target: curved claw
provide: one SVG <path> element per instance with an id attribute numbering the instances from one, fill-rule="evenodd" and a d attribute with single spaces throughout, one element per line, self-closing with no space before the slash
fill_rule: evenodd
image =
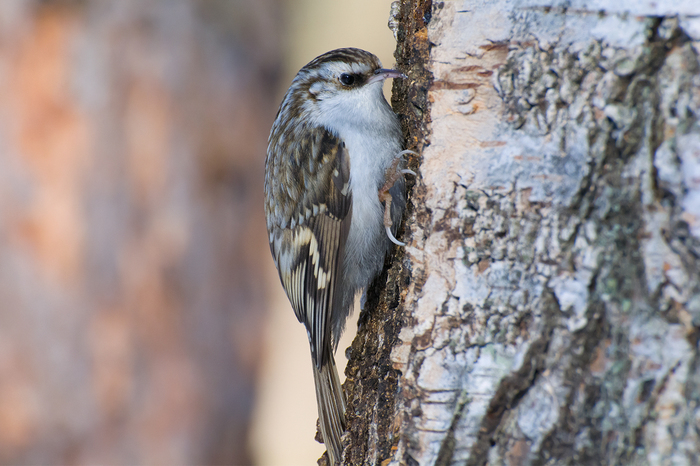
<path id="1" fill-rule="evenodd" d="M 398 157 L 402 156 L 406 154 L 411 154 L 415 156 L 419 156 L 420 155 L 416 152 L 411 150 L 404 150 L 400 152 L 399 152 L 396 157 Z"/>
<path id="2" fill-rule="evenodd" d="M 420 155 L 416 152 L 411 150 L 404 150 L 400 152 L 396 155 L 397 159 L 402 156 L 406 154 L 411 154 L 415 156 L 416 156 Z M 417 177 L 417 175 L 413 170 L 407 169 L 400 169 L 399 172 L 403 174 L 409 174 L 415 177 Z"/>
<path id="3" fill-rule="evenodd" d="M 389 239 L 395 244 L 399 246 L 405 246 L 406 244 L 396 239 L 392 233 L 391 232 L 390 226 L 387 226 L 386 228 L 386 232 Z"/>

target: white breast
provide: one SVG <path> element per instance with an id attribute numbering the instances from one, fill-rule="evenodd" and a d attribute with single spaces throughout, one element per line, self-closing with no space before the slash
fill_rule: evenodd
<path id="1" fill-rule="evenodd" d="M 381 269 L 388 240 L 384 231 L 383 222 L 384 207 L 379 202 L 378 191 L 385 183 L 385 172 L 401 149 L 401 134 L 398 119 L 383 96 L 380 82 L 320 103 L 321 115 L 319 122 L 338 135 L 345 143 L 350 159 L 350 189 L 352 193 L 352 222 L 346 246 L 346 259 L 360 269 L 366 269 L 367 275 L 372 276 Z M 357 287 L 364 287 L 366 283 L 357 283 Z"/>
<path id="2" fill-rule="evenodd" d="M 340 136 L 345 142 L 350 158 L 350 189 L 352 193 L 352 230 L 363 230 L 366 241 L 377 241 L 372 235 L 367 235 L 370 231 L 384 236 L 383 219 L 384 208 L 380 203 L 378 191 L 385 182 L 385 172 L 401 149 L 399 140 L 394 137 L 387 137 L 387 134 L 393 136 L 393 131 L 376 131 L 359 134 L 355 131 L 348 131 Z M 350 237 L 347 245 L 358 252 L 368 248 L 364 245 L 354 243 L 363 239 Z"/>

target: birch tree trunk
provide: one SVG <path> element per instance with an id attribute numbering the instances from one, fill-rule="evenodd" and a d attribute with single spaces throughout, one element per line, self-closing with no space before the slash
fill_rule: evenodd
<path id="1" fill-rule="evenodd" d="M 346 464 L 468 465 L 583 464 L 700 464 L 700 359 L 697 354 L 700 325 L 700 72 L 700 3 L 692 1 L 625 2 L 625 7 L 610 7 L 606 2 L 408 1 L 399 10 L 397 61 L 410 78 L 395 88 L 394 103 L 403 120 L 409 147 L 422 155 L 410 165 L 420 174 L 411 189 L 404 236 L 409 246 L 394 251 L 392 266 L 369 294 L 368 313 L 361 317 L 359 334 L 349 351 L 346 388 L 349 398 Z"/>

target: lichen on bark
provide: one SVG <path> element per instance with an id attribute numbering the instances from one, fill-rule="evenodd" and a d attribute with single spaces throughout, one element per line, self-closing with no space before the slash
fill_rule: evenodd
<path id="1" fill-rule="evenodd" d="M 408 143 L 421 150 L 419 177 L 410 197 L 405 236 L 410 245 L 396 252 L 382 303 L 353 345 L 349 374 L 352 411 L 349 464 L 660 464 L 671 459 L 681 464 L 697 464 L 699 411 L 698 330 L 700 323 L 700 87 L 697 37 L 692 37 L 689 16 L 663 17 L 639 8 L 636 15 L 553 6 L 524 8 L 505 2 L 442 2 L 431 5 L 407 2 L 402 11 L 399 57 L 412 57 L 401 64 L 424 79 L 413 79 L 393 103 L 405 117 Z M 373 368 L 376 359 L 358 360 L 372 354 L 381 348 L 381 366 Z"/>

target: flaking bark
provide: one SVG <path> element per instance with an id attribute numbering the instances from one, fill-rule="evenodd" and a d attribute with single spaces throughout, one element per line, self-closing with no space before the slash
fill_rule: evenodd
<path id="1" fill-rule="evenodd" d="M 408 147 L 422 153 L 410 166 L 420 174 L 410 192 L 403 239 L 409 246 L 395 249 L 390 268 L 371 291 L 358 335 L 348 354 L 348 428 L 345 464 L 496 465 L 555 464 L 699 464 L 700 377 L 698 351 L 700 319 L 700 88 L 698 5 L 658 1 L 652 8 L 634 2 L 623 9 L 587 10 L 576 2 L 534 7 L 505 2 L 428 2 L 415 0 L 401 6 L 396 59 L 410 79 L 394 88 L 394 106 L 404 121 Z"/>

